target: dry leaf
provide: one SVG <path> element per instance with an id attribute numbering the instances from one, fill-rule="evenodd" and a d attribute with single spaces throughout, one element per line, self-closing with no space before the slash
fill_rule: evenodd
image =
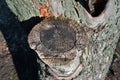
<path id="1" fill-rule="evenodd" d="M 49 2 L 47 1 L 45 5 L 41 5 L 40 3 L 39 7 L 40 17 L 46 17 L 53 16 L 53 14 L 50 10 L 49 12 Z"/>

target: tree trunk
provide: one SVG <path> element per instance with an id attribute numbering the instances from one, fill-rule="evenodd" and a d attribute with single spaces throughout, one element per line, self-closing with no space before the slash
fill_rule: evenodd
<path id="1" fill-rule="evenodd" d="M 85 30 L 88 37 L 88 43 L 85 49 L 82 53 L 81 60 L 82 69 L 78 76 L 76 76 L 72 79 L 75 80 L 104 80 L 107 73 L 111 64 L 118 39 L 119 39 L 120 29 L 120 25 L 119 27 L 120 21 L 119 17 L 120 13 L 120 9 L 119 11 L 120 5 L 120 1 L 118 0 L 106 0 L 108 1 L 101 6 L 103 6 L 105 6 L 103 8 L 99 7 L 94 9 L 92 12 L 91 8 L 92 9 L 88 4 L 87 6 L 87 2 L 84 2 L 84 0 L 41 0 L 15 0 L 17 1 L 11 0 L 6 0 L 6 2 L 3 0 L 1 0 L 0 3 L 0 11 L 1 9 L 0 16 L 0 24 L 3 24 L 7 26 L 9 25 L 14 26 L 13 24 L 17 25 L 19 27 L 17 28 L 22 27 L 18 22 L 14 22 L 11 16 L 11 14 L 7 13 L 6 8 L 4 5 L 6 4 L 19 21 L 19 22 L 23 22 L 29 20 L 30 18 L 38 16 L 43 17 L 47 17 L 51 16 L 60 17 L 60 16 L 70 18 L 68 19 L 74 20 L 82 26 Z M 38 59 L 39 67 L 40 68 L 38 72 L 40 80 L 55 80 L 57 79 L 48 74 L 46 66 L 42 61 Z M 45 9 L 49 8 L 48 9 L 46 13 L 42 13 L 41 10 L 43 10 L 44 6 L 46 5 Z M 96 4 L 100 7 L 102 3 L 101 2 L 100 4 Z M 51 13 L 51 15 L 47 15 L 47 13 Z M 88 3 L 92 5 L 93 7 L 92 3 Z M 28 23 L 30 25 L 34 25 L 29 23 Z"/>

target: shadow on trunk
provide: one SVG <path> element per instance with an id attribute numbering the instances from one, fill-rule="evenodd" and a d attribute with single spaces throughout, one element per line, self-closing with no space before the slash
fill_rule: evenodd
<path id="1" fill-rule="evenodd" d="M 19 79 L 20 80 L 38 80 L 38 70 L 37 57 L 36 52 L 35 52 L 29 48 L 28 42 L 27 41 L 27 37 L 29 32 L 34 25 L 42 20 L 38 17 L 34 17 L 26 21 L 22 22 L 18 21 L 16 17 L 11 11 L 7 5 L 7 4 L 5 0 L 1 1 L 0 9 L 1 8 L 2 8 L 2 12 L 0 12 L 0 29 L 3 34 L 8 46 L 13 59 L 13 62 L 15 66 Z"/>

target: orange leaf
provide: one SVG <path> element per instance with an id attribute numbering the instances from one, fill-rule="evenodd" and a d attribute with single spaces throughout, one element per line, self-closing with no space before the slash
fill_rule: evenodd
<path id="1" fill-rule="evenodd" d="M 39 7 L 40 17 L 46 17 L 53 16 L 53 13 L 47 10 L 49 10 L 49 2 L 47 1 L 45 5 L 41 5 L 40 3 Z"/>

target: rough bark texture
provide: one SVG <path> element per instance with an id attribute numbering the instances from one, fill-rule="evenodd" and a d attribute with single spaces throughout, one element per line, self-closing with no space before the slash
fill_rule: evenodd
<path id="1" fill-rule="evenodd" d="M 120 12 L 120 2 L 119 0 L 115 0 L 113 1 L 115 4 L 114 11 L 115 9 L 114 13 L 108 20 L 105 24 L 97 25 L 96 24 L 95 29 L 92 29 L 87 26 L 86 26 L 86 22 L 87 18 L 86 19 L 86 14 L 84 14 L 84 9 L 80 3 L 79 1 L 71 0 L 49 0 L 50 7 L 49 5 L 49 10 L 53 12 L 55 16 L 58 16 L 58 14 L 63 15 L 61 16 L 67 17 L 76 21 L 82 25 L 83 27 L 88 27 L 86 30 L 87 32 L 89 43 L 87 46 L 87 47 L 83 53 L 82 54 L 82 62 L 81 60 L 83 67 L 82 72 L 75 78 L 72 80 L 104 80 L 104 79 L 109 68 L 113 57 L 114 51 L 116 47 L 116 44 L 118 40 L 120 32 L 120 25 L 119 27 L 120 21 L 120 16 L 119 18 Z M 13 13 L 14 13 L 17 19 L 21 22 L 27 20 L 28 20 L 33 17 L 38 16 L 40 15 L 39 10 L 39 6 L 40 4 L 44 4 L 47 2 L 44 0 L 6 0 L 6 3 L 4 0 L 0 0 L 0 24 L 4 24 L 6 26 L 14 26 L 13 24 L 17 25 L 19 27 L 17 28 L 22 27 L 17 21 L 15 23 L 15 19 L 13 22 L 13 16 L 12 18 L 11 12 L 7 11 L 8 10 L 5 5 L 7 5 L 12 12 Z M 44 72 L 39 71 L 39 73 L 41 80 L 54 80 L 56 79 L 46 74 L 44 74 Z M 45 64 L 38 60 L 39 65 L 40 64 L 39 68 L 43 70 L 47 69 L 46 68 Z"/>

